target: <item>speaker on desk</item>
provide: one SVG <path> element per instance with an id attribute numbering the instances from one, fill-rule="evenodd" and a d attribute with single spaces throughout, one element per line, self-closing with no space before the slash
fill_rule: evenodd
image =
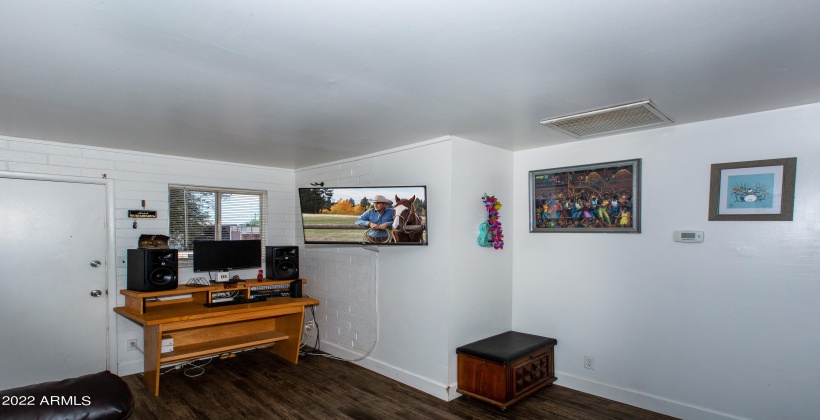
<path id="1" fill-rule="evenodd" d="M 301 298 L 303 295 L 303 286 L 301 278 L 296 280 L 293 280 L 290 284 L 290 290 L 289 288 L 290 296 L 288 297 L 297 298 Z"/>
<path id="2" fill-rule="evenodd" d="M 299 271 L 298 250 L 298 246 L 266 246 L 266 278 L 273 280 L 291 280 L 299 278 Z"/>
<path id="3" fill-rule="evenodd" d="M 178 285 L 178 251 L 174 249 L 128 249 L 127 254 L 127 289 L 135 291 L 148 292 L 175 289 Z"/>

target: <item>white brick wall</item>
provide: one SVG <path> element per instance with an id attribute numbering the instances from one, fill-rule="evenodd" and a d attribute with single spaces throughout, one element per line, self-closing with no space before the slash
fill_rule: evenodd
<path id="1" fill-rule="evenodd" d="M 109 149 L 0 136 L 0 170 L 16 172 L 99 178 L 104 174 L 114 181 L 116 256 L 124 258 L 127 249 L 136 247 L 140 234 L 168 234 L 168 183 L 204 186 L 264 190 L 268 191 L 268 244 L 294 244 L 296 228 L 294 213 L 295 206 L 294 171 L 290 170 Z M 127 352 L 125 343 L 129 339 L 142 339 L 142 328 L 138 325 L 117 315 L 118 370 L 121 375 L 142 371 L 142 355 L 138 352 Z M 127 210 L 141 208 L 141 200 L 146 200 L 146 208 L 158 212 L 157 219 L 139 219 L 137 229 L 132 228 L 133 219 L 127 218 Z M 117 273 L 117 290 L 110 293 L 117 296 L 117 305 L 124 305 L 124 298 L 118 291 L 126 286 L 125 268 L 118 268 Z M 184 282 L 194 275 L 189 269 L 180 269 L 180 281 Z"/>
<path id="2" fill-rule="evenodd" d="M 461 310 L 452 306 L 449 294 L 432 292 L 436 290 L 447 290 L 453 279 L 451 267 L 453 233 L 450 224 L 453 178 L 453 141 L 450 135 L 405 147 L 380 152 L 346 161 L 296 170 L 296 187 L 307 187 L 314 182 L 324 182 L 325 187 L 427 185 L 431 206 L 429 210 L 435 214 L 427 226 L 436 231 L 430 245 L 422 247 L 376 247 L 309 245 L 302 248 L 305 261 L 301 268 L 307 280 L 306 292 L 321 301 L 316 309 L 324 351 L 347 358 L 356 358 L 374 350 L 358 363 L 362 366 L 443 399 L 452 399 L 455 387 L 449 379 L 449 354 L 454 351 L 450 335 L 451 310 Z M 477 248 L 473 233 L 463 245 Z M 469 197 L 477 203 L 478 224 L 483 206 L 475 197 Z M 302 240 L 301 229 L 297 231 L 297 240 Z M 493 293 L 492 288 L 479 293 Z"/>
<path id="3" fill-rule="evenodd" d="M 315 309 L 321 340 L 364 354 L 373 348 L 377 337 L 376 322 L 376 268 L 378 264 L 378 254 L 358 247 L 348 246 L 305 246 L 301 230 L 296 233 L 300 243 L 300 275 L 308 280 L 304 292 L 321 302 Z M 296 187 L 309 187 L 311 182 L 324 182 L 326 187 L 373 185 L 370 175 L 373 157 L 304 170 L 296 173 Z M 304 340 L 312 345 L 316 336 L 315 329 Z M 300 226 L 301 221 L 297 220 L 295 225 Z"/>

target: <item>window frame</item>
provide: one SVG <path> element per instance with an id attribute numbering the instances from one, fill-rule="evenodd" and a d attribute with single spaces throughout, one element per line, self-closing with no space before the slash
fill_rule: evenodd
<path id="1" fill-rule="evenodd" d="M 168 184 L 168 199 L 169 219 L 168 223 L 169 237 L 172 232 L 172 224 L 180 219 L 177 211 L 172 211 L 172 194 L 181 192 L 184 196 L 189 191 L 208 193 L 214 193 L 214 235 L 213 240 L 222 240 L 223 212 L 222 200 L 224 194 L 235 194 L 259 196 L 259 234 L 261 242 L 261 259 L 260 263 L 264 268 L 265 260 L 265 250 L 267 241 L 268 221 L 267 212 L 268 204 L 267 199 L 268 191 L 262 190 L 240 189 L 177 184 Z M 184 231 L 183 248 L 190 242 L 190 249 L 179 249 L 178 268 L 193 268 L 193 240 L 188 240 L 189 233 L 187 220 L 189 212 L 183 211 L 180 220 L 185 224 Z M 187 199 L 184 203 L 187 207 Z"/>

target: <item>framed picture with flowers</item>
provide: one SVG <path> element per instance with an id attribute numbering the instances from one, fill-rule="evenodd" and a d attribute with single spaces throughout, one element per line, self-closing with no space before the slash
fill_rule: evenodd
<path id="1" fill-rule="evenodd" d="M 530 232 L 563 232 L 570 233 L 583 232 L 606 233 L 640 233 L 640 181 L 641 159 L 626 160 L 586 165 L 529 171 L 529 196 Z"/>
<path id="2" fill-rule="evenodd" d="M 796 168 L 796 157 L 788 158 L 714 164 L 711 167 L 709 214 L 708 221 L 792 221 L 793 217 Z"/>

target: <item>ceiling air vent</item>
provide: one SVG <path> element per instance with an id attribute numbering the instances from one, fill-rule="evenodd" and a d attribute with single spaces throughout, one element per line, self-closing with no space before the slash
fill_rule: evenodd
<path id="1" fill-rule="evenodd" d="M 674 121 L 659 111 L 650 100 L 638 102 L 605 108 L 541 121 L 542 124 L 577 138 L 588 138 L 621 132 L 652 128 L 673 123 Z"/>

